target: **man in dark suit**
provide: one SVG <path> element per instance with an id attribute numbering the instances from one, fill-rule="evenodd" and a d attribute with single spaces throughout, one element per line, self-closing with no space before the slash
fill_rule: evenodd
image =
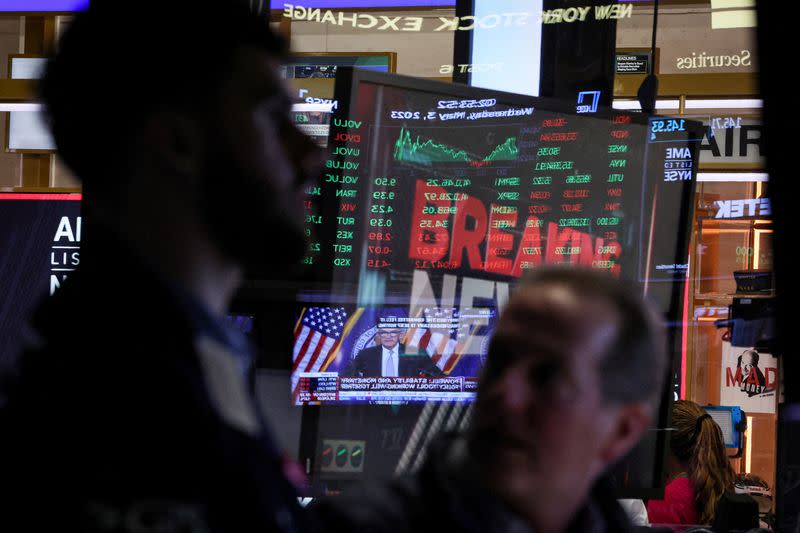
<path id="1" fill-rule="evenodd" d="M 277 273 L 296 268 L 303 254 L 302 191 L 322 160 L 318 148 L 292 124 L 290 98 L 278 73 L 289 52 L 286 43 L 270 31 L 268 22 L 231 0 L 142 0 L 131 6 L 117 0 L 92 0 L 86 11 L 77 13 L 48 63 L 42 83 L 42 97 L 60 156 L 83 183 L 83 238 L 80 267 L 36 313 L 32 323 L 39 341 L 18 359 L 15 374 L 0 391 L 0 531 L 79 531 L 88 532 L 181 531 L 203 533 L 255 531 L 295 533 L 309 529 L 254 393 L 253 353 L 246 338 L 225 324 L 231 299 L 248 272 Z"/>
<path id="2" fill-rule="evenodd" d="M 396 328 L 379 326 L 376 338 L 378 345 L 363 349 L 350 363 L 341 375 L 349 377 L 393 377 L 415 377 L 419 376 L 430 377 L 443 377 L 443 373 L 433 362 L 427 354 L 414 354 L 406 353 L 405 347 L 400 341 L 404 331 Z"/>

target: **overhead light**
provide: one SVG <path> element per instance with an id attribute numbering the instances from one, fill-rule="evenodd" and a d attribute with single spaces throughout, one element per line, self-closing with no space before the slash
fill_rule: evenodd
<path id="1" fill-rule="evenodd" d="M 42 105 L 39 103 L 0 103 L 0 112 L 38 112 L 42 110 Z"/>
<path id="2" fill-rule="evenodd" d="M 711 0 L 711 7 L 713 10 L 732 9 L 736 9 L 755 8 L 755 0 Z"/>
<path id="3" fill-rule="evenodd" d="M 640 110 L 641 108 L 640 103 L 635 100 L 615 100 L 612 104 L 612 108 L 620 110 Z M 656 109 L 679 109 L 680 105 L 679 100 L 656 100 Z"/>
<path id="4" fill-rule="evenodd" d="M 685 109 L 758 109 L 763 108 L 763 99 L 686 99 L 684 106 Z M 614 100 L 611 106 L 615 109 L 622 110 L 637 110 L 641 109 L 639 102 L 635 100 Z M 665 99 L 656 101 L 656 109 L 680 109 L 680 100 Z"/>
<path id="5" fill-rule="evenodd" d="M 747 173 L 731 172 L 727 173 L 717 172 L 698 172 L 697 177 L 697 182 L 768 182 L 769 178 L 767 173 Z"/>
<path id="6" fill-rule="evenodd" d="M 758 109 L 763 108 L 763 100 L 759 99 L 694 99 L 685 101 L 685 109 Z"/>
<path id="7" fill-rule="evenodd" d="M 731 10 L 718 12 L 712 10 L 712 29 L 725 29 L 748 28 L 753 28 L 757 27 L 756 10 Z"/>
<path id="8" fill-rule="evenodd" d="M 756 27 L 757 25 L 755 6 L 755 0 L 711 0 L 712 29 L 722 29 L 745 28 Z"/>
<path id="9" fill-rule="evenodd" d="M 302 103 L 300 104 L 292 104 L 292 112 L 298 113 L 303 112 L 318 112 L 333 113 L 333 103 L 323 104 L 312 104 Z"/>

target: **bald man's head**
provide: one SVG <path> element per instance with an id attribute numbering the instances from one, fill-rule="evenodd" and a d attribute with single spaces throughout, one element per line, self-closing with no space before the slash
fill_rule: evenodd
<path id="1" fill-rule="evenodd" d="M 470 446 L 491 489 L 501 499 L 543 529 L 550 531 L 553 502 L 572 512 L 581 504 L 596 479 L 634 446 L 648 427 L 663 384 L 666 366 L 664 344 L 658 323 L 641 299 L 616 280 L 596 272 L 548 268 L 539 270 L 521 283 L 501 313 L 493 338 L 479 389 L 470 434 Z"/>

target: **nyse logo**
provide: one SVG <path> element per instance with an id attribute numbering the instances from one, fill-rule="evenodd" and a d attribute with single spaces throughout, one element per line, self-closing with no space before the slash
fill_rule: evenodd
<path id="1" fill-rule="evenodd" d="M 725 201 L 716 201 L 715 203 L 719 209 L 715 215 L 715 219 L 726 219 L 761 216 L 771 216 L 771 204 L 768 198 L 752 199 Z"/>
<path id="2" fill-rule="evenodd" d="M 578 94 L 578 99 L 576 109 L 577 113 L 593 113 L 597 112 L 601 91 L 583 91 Z M 592 103 L 586 103 L 590 101 Z"/>
<path id="3" fill-rule="evenodd" d="M 672 170 L 670 171 L 665 171 L 664 181 L 670 182 L 681 181 L 691 181 L 691 170 Z"/>
<path id="4" fill-rule="evenodd" d="M 670 147 L 666 149 L 664 167 L 664 181 L 668 182 L 683 181 L 690 181 L 692 178 L 692 172 L 693 164 L 691 152 L 688 148 L 678 148 Z"/>
<path id="5" fill-rule="evenodd" d="M 299 89 L 298 94 L 300 99 L 303 99 L 306 104 L 325 105 L 330 105 L 332 110 L 338 110 L 338 101 L 330 99 L 321 98 L 310 96 L 305 96 L 309 93 L 309 89 Z"/>

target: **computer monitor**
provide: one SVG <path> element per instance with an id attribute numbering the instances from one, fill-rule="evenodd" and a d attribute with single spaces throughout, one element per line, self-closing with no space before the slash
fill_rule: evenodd
<path id="1" fill-rule="evenodd" d="M 305 134 L 310 137 L 318 144 L 323 147 L 327 146 L 330 128 L 332 110 L 332 104 L 315 104 L 301 103 L 293 105 L 291 110 L 292 120 L 297 127 Z"/>
<path id="2" fill-rule="evenodd" d="M 310 465 L 314 482 L 338 483 L 343 479 L 382 478 L 412 468 L 424 454 L 424 445 L 439 430 L 467 427 L 469 409 L 498 314 L 515 283 L 526 272 L 543 264 L 562 263 L 600 269 L 631 283 L 652 299 L 672 324 L 680 321 L 688 264 L 689 235 L 698 146 L 703 134 L 700 124 L 677 117 L 652 117 L 597 108 L 590 93 L 578 104 L 550 100 L 341 67 L 337 73 L 334 114 L 328 145 L 329 158 L 321 182 L 307 188 L 306 226 L 310 241 L 305 260 L 314 279 L 300 289 L 295 317 L 291 387 L 293 403 L 306 406 L 299 458 Z M 658 498 L 663 492 L 667 423 L 673 387 L 666 386 L 657 421 L 643 444 L 618 468 L 619 495 Z M 321 471 L 325 442 L 362 442 L 367 456 L 358 473 Z M 376 354 L 398 346 L 405 363 L 387 374 Z"/>
<path id="3" fill-rule="evenodd" d="M 741 408 L 736 406 L 714 406 L 708 405 L 702 407 L 719 426 L 722 432 L 726 448 L 740 449 L 742 444 L 742 438 L 745 415 Z"/>
<path id="4" fill-rule="evenodd" d="M 310 78 L 333 79 L 336 75 L 337 69 L 343 67 L 353 67 L 380 72 L 394 72 L 396 67 L 396 52 L 355 52 L 351 53 L 321 52 L 319 53 L 295 53 L 290 64 L 286 66 L 286 77 L 290 79 L 295 78 L 303 79 Z"/>

